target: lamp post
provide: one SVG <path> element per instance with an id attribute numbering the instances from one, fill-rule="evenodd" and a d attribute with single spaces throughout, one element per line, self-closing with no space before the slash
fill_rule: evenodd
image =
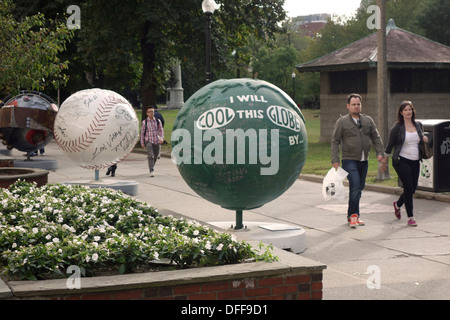
<path id="1" fill-rule="evenodd" d="M 211 82 L 211 19 L 212 21 L 211 16 L 215 10 L 216 6 L 216 3 L 212 0 L 204 0 L 202 3 L 202 9 L 206 17 L 206 82 L 207 84 Z"/>
<path id="2" fill-rule="evenodd" d="M 295 82 L 296 74 L 294 71 L 291 76 L 292 78 L 292 85 L 293 91 L 292 98 L 294 101 L 295 103 Z"/>

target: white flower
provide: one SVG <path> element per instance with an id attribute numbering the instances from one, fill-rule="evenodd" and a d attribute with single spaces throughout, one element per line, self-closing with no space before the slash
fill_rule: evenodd
<path id="1" fill-rule="evenodd" d="M 55 237 L 55 238 L 52 239 L 53 243 L 58 243 L 59 241 L 59 239 Z"/>
<path id="2" fill-rule="evenodd" d="M 95 240 L 96 242 L 100 240 L 100 236 L 94 236 L 93 240 L 94 238 L 94 242 Z"/>
<path id="3" fill-rule="evenodd" d="M 222 242 L 221 244 L 219 244 L 216 248 L 217 251 L 221 251 L 223 247 L 223 246 Z"/>
<path id="4" fill-rule="evenodd" d="M 98 254 L 96 253 L 95 252 L 92 256 L 92 260 L 95 262 L 97 262 L 98 258 Z"/>
<path id="5" fill-rule="evenodd" d="M 197 230 L 196 229 L 193 233 L 194 237 L 195 236 L 199 235 L 199 231 Z"/>
<path id="6" fill-rule="evenodd" d="M 50 240 L 52 238 L 50 234 L 49 233 L 46 237 L 45 236 L 46 240 Z"/>
<path id="7" fill-rule="evenodd" d="M 39 229 L 35 227 L 35 228 L 32 229 L 32 232 L 35 234 L 39 232 Z"/>
<path id="8" fill-rule="evenodd" d="M 13 243 L 12 246 L 13 249 L 17 247 L 17 244 L 15 243 Z"/>

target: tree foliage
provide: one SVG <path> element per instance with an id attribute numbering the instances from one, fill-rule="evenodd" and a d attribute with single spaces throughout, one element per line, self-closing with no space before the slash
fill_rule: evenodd
<path id="1" fill-rule="evenodd" d="M 450 20 L 450 1 L 446 0 L 429 0 L 426 1 L 428 5 L 424 7 L 419 16 L 419 24 L 424 30 L 426 37 L 441 43 L 445 45 L 450 46 L 450 30 L 447 25 Z"/>
<path id="2" fill-rule="evenodd" d="M 13 2 L 10 0 L 0 1 L 0 45 L 0 93 L 5 94 L 12 94 L 16 93 L 21 89 L 26 89 L 43 90 L 50 85 L 56 88 L 66 83 L 68 78 L 65 72 L 68 67 L 68 61 L 62 61 L 59 57 L 59 53 L 65 49 L 72 36 L 72 32 L 62 23 L 51 20 L 45 19 L 44 15 L 40 13 L 25 17 L 19 21 L 14 18 L 12 13 L 14 8 Z"/>
<path id="3" fill-rule="evenodd" d="M 201 9 L 201 0 L 158 0 L 146 1 L 130 0 L 126 1 L 118 0 L 85 0 L 80 5 L 83 23 L 78 38 L 78 47 L 81 59 L 90 72 L 94 72 L 93 78 L 98 82 L 109 87 L 120 84 L 119 91 L 127 87 L 140 87 L 143 107 L 156 102 L 157 94 L 165 91 L 166 84 L 170 79 L 171 66 L 176 62 L 181 63 L 184 71 L 185 64 L 191 68 L 192 77 L 187 80 L 194 82 L 197 89 L 204 84 L 205 18 Z M 213 15 L 212 49 L 213 55 L 213 65 L 215 69 L 226 68 L 229 61 L 228 57 L 231 52 L 247 44 L 249 36 L 254 36 L 261 39 L 272 36 L 278 31 L 277 23 L 286 17 L 282 7 L 283 0 L 272 1 L 266 0 L 251 1 L 245 0 L 218 0 L 219 9 Z"/>
<path id="4" fill-rule="evenodd" d="M 156 102 L 158 96 L 163 96 L 171 80 L 171 68 L 176 62 L 181 64 L 185 99 L 205 84 L 205 17 L 201 9 L 201 0 L 82 0 L 76 2 L 81 10 L 81 29 L 75 31 L 73 41 L 69 43 L 70 33 L 64 25 L 64 14 L 68 6 L 74 3 L 70 0 L 9 0 L 1 2 L 2 6 L 16 4 L 14 20 L 16 24 L 15 34 L 9 33 L 11 15 L 7 16 L 2 12 L 2 27 L 0 31 L 0 41 L 9 45 L 0 47 L 1 88 L 21 87 L 29 89 L 43 89 L 53 81 L 56 86 L 65 82 L 70 77 L 65 87 L 68 94 L 92 86 L 114 90 L 124 95 L 136 106 L 141 103 L 145 107 Z M 298 74 L 293 83 L 291 75 L 296 65 L 318 58 L 377 31 L 368 29 L 366 23 L 371 13 L 367 13 L 368 5 L 376 4 L 376 0 L 361 0 L 361 4 L 354 17 L 332 17 L 318 37 L 309 38 L 287 26 L 285 13 L 283 9 L 284 0 L 216 0 L 218 8 L 212 16 L 212 78 L 257 77 L 273 83 L 292 95 L 295 89 L 297 102 L 317 100 L 319 89 L 319 76 L 310 74 Z M 450 10 L 446 0 L 387 0 L 387 19 L 393 18 L 399 27 L 447 44 L 450 37 L 437 21 L 447 21 Z M 54 32 L 40 47 L 36 38 L 47 36 Z M 11 38 L 14 34 L 20 44 L 11 49 Z M 10 72 L 21 79 L 10 79 Z M 54 18 L 52 29 L 48 22 Z M 66 45 L 68 50 L 60 52 Z M 21 20 L 22 29 L 17 27 Z M 6 77 L 10 81 L 5 85 Z"/>

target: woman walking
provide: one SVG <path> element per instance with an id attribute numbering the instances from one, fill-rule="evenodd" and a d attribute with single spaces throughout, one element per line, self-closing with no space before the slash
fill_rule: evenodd
<path id="1" fill-rule="evenodd" d="M 393 166 L 403 185 L 403 191 L 398 200 L 393 202 L 395 216 L 401 220 L 401 208 L 404 203 L 407 213 L 409 226 L 417 226 L 413 212 L 413 198 L 418 182 L 420 166 L 420 161 L 422 161 L 421 147 L 423 143 L 428 143 L 428 138 L 423 133 L 423 127 L 421 123 L 415 121 L 415 110 L 411 101 L 403 101 L 398 110 L 397 121 L 391 129 L 389 136 L 388 143 L 385 150 L 385 156 L 382 165 L 382 171 L 386 170 L 388 159 L 391 154 L 392 149 L 394 149 L 392 156 Z"/>

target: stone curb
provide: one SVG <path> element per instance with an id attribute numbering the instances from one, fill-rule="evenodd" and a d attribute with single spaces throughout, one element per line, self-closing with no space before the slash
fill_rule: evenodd
<path id="1" fill-rule="evenodd" d="M 446 193 L 437 193 L 421 190 L 416 190 L 415 195 L 416 198 L 421 198 L 429 200 L 433 200 L 450 203 L 450 194 Z M 402 188 L 398 187 L 393 187 L 385 186 L 370 184 L 366 184 L 365 189 L 370 191 L 400 195 L 402 192 Z M 319 183 L 323 183 L 322 182 L 324 178 L 323 176 L 307 174 L 301 174 L 299 177 L 300 180 L 305 180 Z M 344 180 L 344 185 L 348 186 L 348 182 Z"/>

